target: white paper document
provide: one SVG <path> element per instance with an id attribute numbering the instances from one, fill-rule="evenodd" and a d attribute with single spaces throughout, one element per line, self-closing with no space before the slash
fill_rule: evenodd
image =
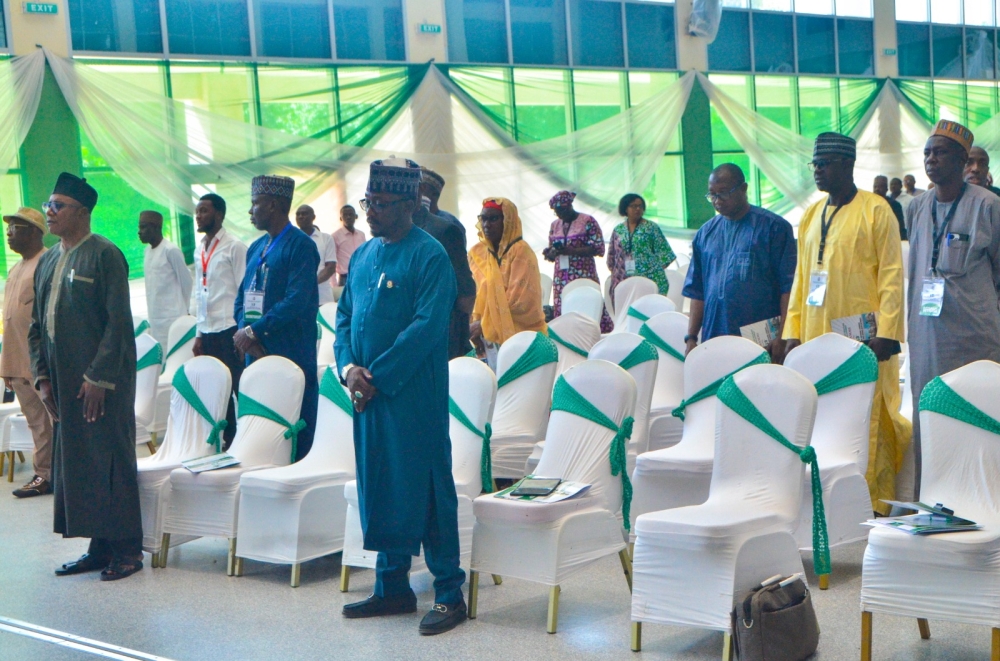
<path id="1" fill-rule="evenodd" d="M 740 328 L 741 337 L 752 341 L 762 347 L 767 347 L 770 342 L 779 336 L 781 322 L 780 315 L 772 318 L 753 323 Z"/>
<path id="2" fill-rule="evenodd" d="M 181 462 L 182 466 L 193 473 L 199 473 L 234 466 L 240 464 L 239 460 L 224 452 L 208 456 Z"/>
<path id="3" fill-rule="evenodd" d="M 510 487 L 494 494 L 495 497 L 513 500 L 527 501 L 541 503 L 550 503 L 568 499 L 581 495 L 587 491 L 592 485 L 569 481 L 562 481 L 553 492 L 545 496 L 514 496 L 510 494 L 519 486 L 520 480 Z M 540 479 L 558 479 L 556 478 L 544 478 L 540 476 L 528 475 L 525 479 L 531 478 Z"/>
<path id="4" fill-rule="evenodd" d="M 865 342 L 877 336 L 877 324 L 876 317 L 874 312 L 867 313 L 831 320 L 831 330 L 836 333 L 860 342 Z"/>

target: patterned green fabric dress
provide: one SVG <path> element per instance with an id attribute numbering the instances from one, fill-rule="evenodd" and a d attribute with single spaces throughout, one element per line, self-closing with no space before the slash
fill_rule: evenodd
<path id="1" fill-rule="evenodd" d="M 645 277 L 657 283 L 661 295 L 667 295 L 669 285 L 664 269 L 677 258 L 657 224 L 644 218 L 637 226 L 633 234 L 629 234 L 627 221 L 619 224 L 613 230 L 607 256 L 607 264 L 612 276 L 611 292 L 622 280 L 633 275 Z M 626 273 L 626 258 L 635 258 L 635 273 Z"/>

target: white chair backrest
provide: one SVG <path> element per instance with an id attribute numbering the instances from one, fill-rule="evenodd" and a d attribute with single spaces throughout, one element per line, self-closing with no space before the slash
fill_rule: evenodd
<path id="1" fill-rule="evenodd" d="M 631 305 L 626 314 L 626 324 L 625 331 L 631 333 L 638 333 L 645 320 L 661 313 L 677 311 L 678 307 L 668 297 L 657 294 L 651 294 L 641 298 Z"/>
<path id="2" fill-rule="evenodd" d="M 599 324 L 603 315 L 604 301 L 600 290 L 584 286 L 579 286 L 567 294 L 565 291 L 562 295 L 562 301 L 561 314 L 576 312 L 581 314 Z M 581 279 L 569 284 L 579 282 L 593 282 L 585 279 Z"/>
<path id="3" fill-rule="evenodd" d="M 931 411 L 921 411 L 920 416 L 922 467 L 920 498 L 925 503 L 942 503 L 955 510 L 958 515 L 982 523 L 988 521 L 994 524 L 1000 515 L 1000 437 L 986 430 Z M 961 397 L 994 420 L 1000 420 L 1000 365 L 990 361 L 977 361 L 941 376 L 942 381 Z"/>
<path id="4" fill-rule="evenodd" d="M 168 464 L 177 464 L 182 461 L 216 453 L 215 446 L 207 442 L 213 426 L 195 410 L 174 388 L 171 393 L 169 417 L 163 442 L 155 454 L 142 460 L 145 465 Z M 214 420 L 222 420 L 226 417 L 232 386 L 230 370 L 219 360 L 210 356 L 199 356 L 189 360 L 183 366 L 185 376 Z"/>
<path id="5" fill-rule="evenodd" d="M 546 273 L 540 273 L 540 280 L 542 295 L 542 305 L 552 305 L 551 299 L 552 295 L 553 280 L 552 277 Z"/>
<path id="6" fill-rule="evenodd" d="M 659 362 L 650 410 L 674 409 L 684 397 L 684 362 L 657 347 Z M 683 339 L 688 330 L 688 317 L 678 312 L 666 312 L 653 317 L 644 324 L 653 333 L 682 356 L 686 353 L 686 346 Z"/>
<path id="7" fill-rule="evenodd" d="M 608 336 L 598 342 L 589 353 L 589 360 L 606 360 L 622 367 L 633 377 L 636 385 L 636 395 L 633 432 L 628 446 L 636 454 L 644 452 L 648 449 L 649 421 L 649 412 L 658 366 L 658 355 L 655 347 L 638 335 L 630 333 L 616 333 Z M 634 356 L 631 362 L 640 361 L 628 367 L 621 363 L 630 356 Z"/>
<path id="8" fill-rule="evenodd" d="M 184 315 L 175 320 L 171 325 L 168 331 L 168 347 L 164 347 L 165 363 L 162 376 L 168 380 L 172 378 L 177 369 L 183 364 L 194 357 L 193 350 L 195 339 L 195 329 L 197 322 L 196 318 L 190 315 Z"/>
<path id="9" fill-rule="evenodd" d="M 134 407 L 136 422 L 143 425 L 148 425 L 152 422 L 155 411 L 155 404 L 158 381 L 161 373 L 161 364 L 158 360 L 155 364 L 138 370 L 136 377 L 136 385 Z M 152 336 L 142 332 L 135 340 L 137 362 L 142 360 L 144 356 L 153 352 L 162 358 L 162 351 L 157 342 Z"/>
<path id="10" fill-rule="evenodd" d="M 335 340 L 335 332 L 331 331 L 322 323 L 318 321 L 321 328 L 319 346 L 317 354 L 317 363 L 320 365 L 336 365 L 336 361 L 333 348 Z M 337 303 L 327 303 L 319 307 L 318 315 L 328 324 L 330 328 L 336 328 L 336 323 Z"/>
<path id="11" fill-rule="evenodd" d="M 741 337 L 731 336 L 718 336 L 696 347 L 687 355 L 684 366 L 684 398 L 689 398 L 714 382 L 739 369 L 764 353 L 760 346 Z M 717 417 L 717 397 L 712 395 L 686 407 L 682 438 L 670 451 L 680 456 L 711 456 L 714 452 Z"/>
<path id="12" fill-rule="evenodd" d="M 588 353 L 600 339 L 601 333 L 599 324 L 591 318 L 577 312 L 564 312 L 560 316 L 552 320 L 548 325 L 550 340 L 553 332 L 563 340 Z M 559 355 L 557 374 L 562 374 L 571 367 L 587 359 L 587 355 L 582 355 L 567 347 L 557 340 L 553 339 L 556 344 Z"/>
<path id="13" fill-rule="evenodd" d="M 468 357 L 460 357 L 449 361 L 449 396 L 477 430 L 482 431 L 492 418 L 497 394 L 497 381 L 492 371 L 484 362 Z M 452 453 L 452 469 L 456 484 L 463 485 L 463 492 L 472 499 L 482 493 L 481 465 L 483 438 L 460 422 L 453 416 L 449 416 Z"/>
<path id="14" fill-rule="evenodd" d="M 691 261 L 689 256 L 682 252 L 676 252 L 676 259 L 667 268 L 667 270 L 674 270 L 680 272 L 685 277 Z"/>
<path id="15" fill-rule="evenodd" d="M 335 373 L 335 367 L 327 367 L 323 372 L 318 400 L 316 428 L 313 443 L 309 452 L 299 463 L 306 462 L 326 470 L 355 474 L 356 467 L 354 450 L 353 419 L 349 394 Z M 333 389 L 338 389 L 344 396 L 339 400 L 348 408 L 347 412 L 325 394 L 326 388 L 330 388 L 332 398 L 339 395 Z"/>
<path id="16" fill-rule="evenodd" d="M 249 397 L 277 413 L 290 423 L 295 424 L 299 419 L 305 383 L 305 378 L 300 368 L 288 359 L 280 356 L 267 356 L 253 362 L 244 372 L 240 381 L 240 395 Z M 290 463 L 292 441 L 284 437 L 287 427 L 261 416 L 253 415 L 239 415 L 236 434 L 229 453 L 247 465 L 286 465 Z"/>
<path id="17" fill-rule="evenodd" d="M 755 511 L 775 513 L 788 523 L 790 533 L 797 525 L 800 512 L 805 465 L 797 454 L 769 436 L 717 399 L 718 422 L 712 478 L 708 502 L 719 501 L 729 504 L 751 505 Z M 773 427 L 792 444 L 800 448 L 807 446 L 812 433 L 817 403 L 816 391 L 808 379 L 790 369 L 776 365 L 755 365 L 734 376 L 734 382 Z"/>
<path id="18" fill-rule="evenodd" d="M 498 389 L 492 425 L 494 437 L 522 437 L 526 443 L 543 439 L 547 423 L 552 389 L 558 364 L 557 359 L 525 374 Z M 498 353 L 497 368 L 497 377 L 500 381 L 509 368 L 525 353 L 538 334 L 533 331 L 524 331 L 513 336 L 502 345 Z"/>
<path id="19" fill-rule="evenodd" d="M 590 494 L 604 502 L 610 511 L 617 513 L 622 506 L 620 476 L 612 477 L 609 457 L 610 445 L 617 432 L 573 414 L 558 410 L 552 412 L 545 437 L 546 443 L 534 474 L 591 484 Z M 572 368 L 562 377 L 582 396 L 619 426 L 625 418 L 634 414 L 636 391 L 635 382 L 629 374 L 617 366 L 602 360 L 589 360 Z"/>
<path id="20" fill-rule="evenodd" d="M 665 272 L 669 286 L 667 296 L 675 305 L 677 310 L 683 311 L 684 302 L 683 289 L 686 277 L 686 271 L 682 272 L 678 270 L 668 269 Z"/>
<path id="21" fill-rule="evenodd" d="M 600 283 L 588 278 L 578 278 L 566 284 L 562 289 L 561 295 L 564 301 L 566 295 L 580 288 L 587 288 L 594 289 L 600 293 L 601 291 L 601 287 Z"/>
<path id="22" fill-rule="evenodd" d="M 615 323 L 614 332 L 625 332 L 627 325 L 626 320 L 629 307 L 644 296 L 658 293 L 658 287 L 655 282 L 647 278 L 639 276 L 634 276 L 625 279 L 618 284 L 614 291 Z"/>
<path id="23" fill-rule="evenodd" d="M 603 295 L 606 309 L 610 317 L 613 319 L 615 315 L 615 309 L 613 299 L 611 292 L 611 286 L 613 282 L 612 278 L 609 277 L 604 280 L 603 289 Z"/>
<path id="24" fill-rule="evenodd" d="M 871 410 L 876 384 L 872 381 L 833 391 L 819 397 L 815 426 L 811 442 L 821 467 L 846 462 L 855 462 L 862 476 L 866 473 L 868 464 Z M 788 356 L 783 365 L 801 374 L 815 384 L 849 359 L 859 350 L 865 350 L 860 343 L 836 333 L 827 333 L 797 347 Z"/>

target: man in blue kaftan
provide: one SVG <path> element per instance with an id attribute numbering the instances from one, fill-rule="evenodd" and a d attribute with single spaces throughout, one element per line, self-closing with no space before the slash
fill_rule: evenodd
<path id="1" fill-rule="evenodd" d="M 466 619 L 466 607 L 461 588 L 466 576 L 460 567 L 456 492 L 452 474 L 448 403 L 448 329 L 458 287 L 445 248 L 411 221 L 419 202 L 420 170 L 407 161 L 395 159 L 372 163 L 364 207 L 374 240 L 363 245 L 352 256 L 350 273 L 337 310 L 335 354 L 355 406 L 354 433 L 360 515 L 365 549 L 378 551 L 374 593 L 366 600 L 344 606 L 344 617 L 357 618 L 415 612 L 417 599 L 407 580 L 412 558 L 423 547 L 426 562 L 435 579 L 435 605 L 419 625 L 421 634 L 435 634 L 450 630 Z"/>

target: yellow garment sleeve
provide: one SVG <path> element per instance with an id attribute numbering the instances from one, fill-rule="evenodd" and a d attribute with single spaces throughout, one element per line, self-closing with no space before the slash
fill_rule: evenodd
<path id="1" fill-rule="evenodd" d="M 903 295 L 903 276 L 902 249 L 898 223 L 891 209 L 887 203 L 876 204 L 873 210 L 873 223 L 872 230 L 878 263 L 877 286 L 879 301 L 879 311 L 877 337 L 904 342 Z"/>
<path id="2" fill-rule="evenodd" d="M 801 324 L 802 310 L 808 295 L 809 276 L 813 263 L 812 256 L 808 254 L 809 250 L 808 243 L 806 239 L 814 215 L 811 208 L 804 215 L 799 226 L 799 237 L 797 241 L 797 263 L 790 294 L 786 317 L 782 335 L 783 339 L 802 339 Z"/>

